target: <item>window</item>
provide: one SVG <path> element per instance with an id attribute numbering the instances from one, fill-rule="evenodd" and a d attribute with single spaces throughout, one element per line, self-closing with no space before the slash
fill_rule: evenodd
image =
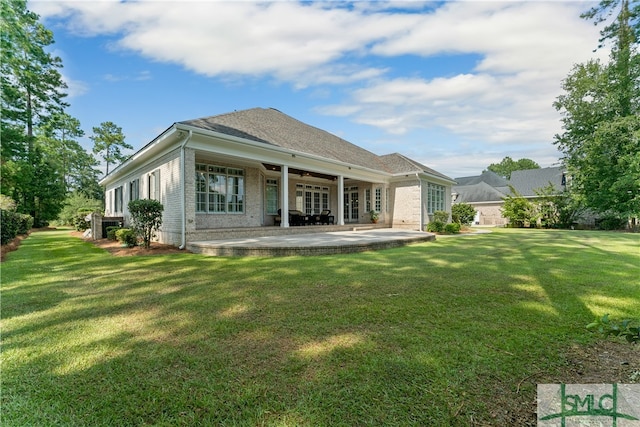
<path id="1" fill-rule="evenodd" d="M 385 211 L 388 212 L 389 212 L 390 206 L 390 192 L 389 188 L 385 188 Z"/>
<path id="2" fill-rule="evenodd" d="M 139 179 L 135 179 L 129 183 L 129 201 L 139 200 Z"/>
<path id="3" fill-rule="evenodd" d="M 365 209 L 368 213 L 369 212 L 372 210 L 371 199 L 371 190 L 369 189 L 365 189 Z"/>
<path id="4" fill-rule="evenodd" d="M 201 164 L 196 164 L 195 179 L 196 203 L 196 212 L 221 213 L 244 213 L 244 171 L 241 169 Z"/>
<path id="5" fill-rule="evenodd" d="M 278 194 L 278 181 L 274 179 L 266 179 L 266 206 L 267 214 L 273 215 L 277 215 L 278 205 L 279 201 Z"/>
<path id="6" fill-rule="evenodd" d="M 377 212 L 381 212 L 381 203 L 382 193 L 381 188 L 375 188 L 375 209 Z"/>
<path id="7" fill-rule="evenodd" d="M 296 184 L 296 209 L 304 212 L 309 215 L 319 214 L 324 210 L 329 209 L 329 187 L 313 185 Z"/>
<path id="8" fill-rule="evenodd" d="M 445 211 L 445 187 L 443 186 L 431 183 L 428 183 L 427 190 L 427 208 L 428 214 L 432 214 L 437 211 Z"/>
<path id="9" fill-rule="evenodd" d="M 123 213 L 123 187 L 121 186 L 114 189 L 114 213 Z"/>
<path id="10" fill-rule="evenodd" d="M 148 175 L 147 185 L 148 197 L 150 199 L 160 201 L 160 170 L 157 170 L 152 173 Z"/>

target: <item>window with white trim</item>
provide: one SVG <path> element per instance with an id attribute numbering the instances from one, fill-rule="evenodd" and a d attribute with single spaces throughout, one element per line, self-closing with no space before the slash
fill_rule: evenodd
<path id="1" fill-rule="evenodd" d="M 427 210 L 428 214 L 432 214 L 437 211 L 445 211 L 445 187 L 443 186 L 431 183 L 428 183 L 427 188 Z"/>
<path id="2" fill-rule="evenodd" d="M 381 212 L 381 204 L 382 194 L 382 190 L 379 186 L 378 188 L 375 188 L 375 208 L 376 212 Z"/>
<path id="3" fill-rule="evenodd" d="M 278 206 L 279 202 L 278 191 L 278 181 L 275 179 L 266 179 L 266 206 L 267 214 L 272 215 L 277 215 Z"/>
<path id="4" fill-rule="evenodd" d="M 372 210 L 371 195 L 371 189 L 367 188 L 366 190 L 365 188 L 365 208 L 366 212 L 370 212 Z"/>
<path id="5" fill-rule="evenodd" d="M 123 188 L 124 187 L 120 186 L 114 189 L 114 213 L 117 213 L 122 214 L 123 212 Z"/>
<path id="6" fill-rule="evenodd" d="M 135 179 L 129 183 L 129 201 L 139 200 L 139 179 Z"/>
<path id="7" fill-rule="evenodd" d="M 196 164 L 195 177 L 196 207 L 196 212 L 203 213 L 244 213 L 244 170 L 236 168 L 218 166 L 203 164 Z"/>
<path id="8" fill-rule="evenodd" d="M 158 169 L 151 173 L 147 177 L 147 191 L 148 199 L 156 200 L 161 202 L 160 195 L 160 170 Z"/>

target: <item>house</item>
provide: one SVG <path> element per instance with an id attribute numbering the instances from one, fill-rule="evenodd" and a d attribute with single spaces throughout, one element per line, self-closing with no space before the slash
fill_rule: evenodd
<path id="1" fill-rule="evenodd" d="M 379 222 L 389 227 L 399 227 L 420 230 L 429 222 L 429 215 L 438 210 L 450 211 L 452 179 L 398 153 L 379 156 L 325 131 L 301 122 L 275 109 L 254 108 L 205 118 L 176 122 L 101 180 L 101 185 L 105 186 L 105 215 L 112 217 L 122 217 L 125 224 L 129 221 L 128 201 L 144 198 L 160 200 L 164 207 L 162 228 L 158 236 L 158 241 L 182 247 L 189 241 L 206 240 L 221 236 L 220 230 L 228 230 L 230 236 L 249 230 L 256 235 L 271 235 L 284 232 L 292 226 L 287 211 L 294 210 L 312 216 L 330 210 L 336 225 L 368 223 L 371 209 L 379 212 Z"/>
<path id="2" fill-rule="evenodd" d="M 501 211 L 505 197 L 513 195 L 512 188 L 519 194 L 528 199 L 534 199 L 538 197 L 537 192 L 551 184 L 555 192 L 560 193 L 567 187 L 565 167 L 551 167 L 534 169 L 514 171 L 508 180 L 490 171 L 485 171 L 479 176 L 464 177 L 455 179 L 457 183 L 453 188 L 452 196 L 455 203 L 466 203 L 472 205 L 476 210 L 475 225 L 484 225 L 503 226 L 507 224 L 508 220 L 502 216 Z"/>

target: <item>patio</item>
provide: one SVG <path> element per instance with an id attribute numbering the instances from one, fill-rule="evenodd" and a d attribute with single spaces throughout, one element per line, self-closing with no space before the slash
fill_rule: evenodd
<path id="1" fill-rule="evenodd" d="M 412 230 L 392 228 L 377 228 L 373 226 L 360 225 L 355 227 L 343 226 L 341 231 L 313 232 L 309 229 L 307 233 L 274 235 L 270 236 L 233 238 L 191 242 L 187 244 L 187 249 L 191 252 L 214 256 L 274 256 L 325 255 L 351 253 L 391 248 L 422 242 L 435 240 L 435 234 Z M 295 228 L 299 230 L 307 227 Z"/>

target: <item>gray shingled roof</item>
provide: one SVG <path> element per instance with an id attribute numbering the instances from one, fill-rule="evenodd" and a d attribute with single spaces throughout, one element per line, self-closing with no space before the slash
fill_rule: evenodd
<path id="1" fill-rule="evenodd" d="M 392 173 L 425 173 L 448 180 L 452 179 L 434 170 L 399 153 L 390 154 L 381 156 L 379 157 L 382 161 Z"/>
<path id="2" fill-rule="evenodd" d="M 451 191 L 458 194 L 455 203 L 493 202 L 501 201 L 505 197 L 511 193 L 509 187 L 493 187 L 485 182 L 480 182 L 470 185 L 454 186 Z"/>
<path id="3" fill-rule="evenodd" d="M 521 195 L 527 197 L 536 196 L 535 191 L 547 186 L 551 182 L 559 193 L 565 189 L 562 185 L 564 169 L 563 167 L 551 167 L 546 168 L 523 170 L 515 171 L 511 173 L 511 178 L 509 181 L 490 171 L 485 171 L 479 176 L 456 178 L 457 185 L 451 190 L 459 195 L 455 203 L 466 203 L 500 201 L 506 196 L 512 193 L 510 185 Z"/>
<path id="4" fill-rule="evenodd" d="M 564 171 L 564 167 L 553 167 L 536 169 L 522 170 L 512 172 L 510 180 L 510 184 L 523 196 L 536 196 L 535 190 L 539 190 L 547 186 L 551 183 L 557 192 L 561 192 L 565 189 L 562 184 Z"/>
<path id="5" fill-rule="evenodd" d="M 508 187 L 508 181 L 504 178 L 491 171 L 487 170 L 478 176 L 463 177 L 454 179 L 460 185 L 470 185 L 477 184 L 483 182 L 493 187 Z"/>
<path id="6" fill-rule="evenodd" d="M 387 172 L 392 172 L 379 156 L 321 129 L 303 123 L 275 109 L 255 108 L 209 117 L 179 122 L 186 125 L 214 131 L 262 143 L 338 161 Z"/>

